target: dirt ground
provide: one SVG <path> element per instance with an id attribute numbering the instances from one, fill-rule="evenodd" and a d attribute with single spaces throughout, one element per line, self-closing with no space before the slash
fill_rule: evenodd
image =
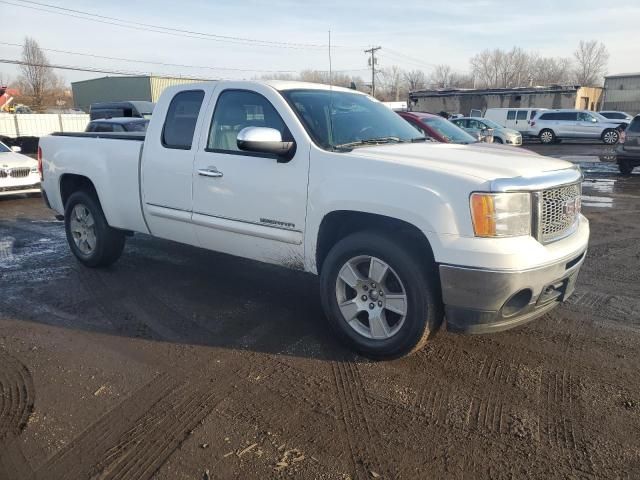
<path id="1" fill-rule="evenodd" d="M 325 326 L 313 277 L 139 235 L 129 240 L 121 261 L 107 270 L 84 269 L 73 259 L 67 247 L 62 226 L 43 205 L 40 198 L 13 197 L 0 200 L 0 480 L 149 479 L 168 480 L 298 478 L 321 479 L 640 478 L 640 172 L 623 178 L 600 145 L 530 145 L 531 149 L 579 162 L 587 173 L 583 205 L 592 227 L 592 241 L 575 296 L 566 304 L 525 327 L 489 336 L 460 336 L 443 331 L 416 356 L 391 362 L 370 362 L 339 346 Z"/>

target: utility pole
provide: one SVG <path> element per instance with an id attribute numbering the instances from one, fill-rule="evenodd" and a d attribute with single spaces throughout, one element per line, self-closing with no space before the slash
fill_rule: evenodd
<path id="1" fill-rule="evenodd" d="M 375 56 L 375 52 L 381 49 L 383 47 L 379 46 L 377 47 L 373 47 L 370 49 L 364 51 L 364 53 L 370 53 L 372 57 L 368 60 L 371 67 L 372 73 L 371 93 L 372 97 L 375 97 L 375 80 L 376 66 L 377 60 Z"/>

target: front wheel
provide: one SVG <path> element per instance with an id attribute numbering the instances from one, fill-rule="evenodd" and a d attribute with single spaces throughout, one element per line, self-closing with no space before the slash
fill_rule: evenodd
<path id="1" fill-rule="evenodd" d="M 615 129 L 610 129 L 605 131 L 602 135 L 602 140 L 605 144 L 610 145 L 616 144 L 619 140 L 620 134 L 619 136 L 619 132 Z"/>
<path id="2" fill-rule="evenodd" d="M 501 138 L 494 136 L 493 141 L 493 143 L 499 144 L 503 144 L 503 140 Z"/>
<path id="3" fill-rule="evenodd" d="M 109 227 L 99 202 L 95 196 L 85 191 L 77 191 L 70 196 L 65 207 L 65 229 L 68 243 L 72 252 L 80 262 L 89 267 L 103 267 L 114 263 L 120 256 L 123 250 L 125 242 L 125 232 Z"/>
<path id="4" fill-rule="evenodd" d="M 437 277 L 432 265 L 425 265 L 418 255 L 411 255 L 411 248 L 386 235 L 375 232 L 359 232 L 346 237 L 333 247 L 324 262 L 321 273 L 321 293 L 324 310 L 332 327 L 347 344 L 363 355 L 378 359 L 399 357 L 419 350 L 438 329 L 443 317 Z"/>
<path id="5" fill-rule="evenodd" d="M 622 161 L 618 163 L 618 167 L 621 174 L 626 175 L 631 175 L 632 172 L 634 167 L 629 163 L 624 161 Z"/>

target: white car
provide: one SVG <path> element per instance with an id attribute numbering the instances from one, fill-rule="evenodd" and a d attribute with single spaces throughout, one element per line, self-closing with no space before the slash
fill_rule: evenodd
<path id="1" fill-rule="evenodd" d="M 38 162 L 30 157 L 20 154 L 20 147 L 9 147 L 0 142 L 0 196 L 17 194 L 40 193 L 40 174 L 38 170 Z"/>
<path id="2" fill-rule="evenodd" d="M 370 96 L 352 90 L 306 83 L 224 81 L 169 87 L 162 93 L 146 133 L 112 134 L 79 133 L 50 135 L 41 139 L 44 199 L 64 220 L 69 247 L 80 262 L 89 267 L 108 266 L 120 257 L 128 234 L 138 232 L 319 275 L 321 302 L 332 329 L 358 351 L 377 358 L 404 356 L 422 347 L 446 320 L 449 330 L 470 333 L 493 332 L 514 327 L 548 312 L 571 294 L 588 245 L 589 224 L 580 211 L 581 171 L 566 161 L 500 149 L 430 142 L 405 120 Z"/>

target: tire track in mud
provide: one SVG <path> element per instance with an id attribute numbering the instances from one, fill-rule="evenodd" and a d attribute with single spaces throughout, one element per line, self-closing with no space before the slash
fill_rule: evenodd
<path id="1" fill-rule="evenodd" d="M 34 409 L 35 391 L 33 380 L 30 372 L 26 366 L 14 357 L 5 352 L 0 352 L 0 478 L 10 478 L 18 474 L 18 478 L 28 475 L 31 471 L 29 464 L 20 449 L 18 439 L 19 435 L 25 428 Z"/>
<path id="2" fill-rule="evenodd" d="M 133 480 L 150 479 L 180 445 L 188 438 L 190 434 L 230 393 L 236 382 L 244 381 L 242 371 L 232 371 L 223 378 L 209 379 L 196 376 L 182 379 L 166 374 L 161 374 L 135 392 L 87 428 L 69 444 L 51 458 L 33 475 L 33 480 L 70 480 L 91 478 Z"/>
<path id="3" fill-rule="evenodd" d="M 357 365 L 345 359 L 332 362 L 332 367 L 336 392 L 338 396 L 341 409 L 341 418 L 345 429 L 346 439 L 351 456 L 355 478 L 360 479 L 369 479 L 373 472 L 385 478 L 396 478 L 395 472 L 390 471 L 390 465 L 381 462 L 386 456 L 378 454 L 374 438 L 382 436 L 376 430 L 369 418 L 371 407 Z"/>

